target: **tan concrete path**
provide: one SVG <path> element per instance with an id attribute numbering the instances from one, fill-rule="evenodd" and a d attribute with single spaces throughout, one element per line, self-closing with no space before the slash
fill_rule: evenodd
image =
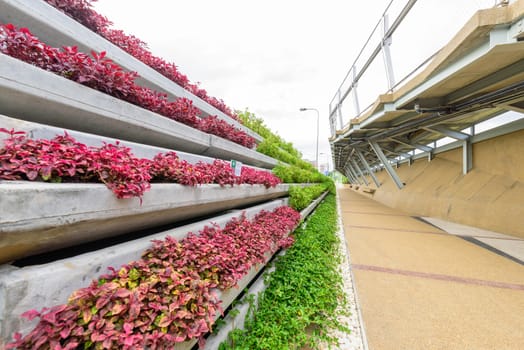
<path id="1" fill-rule="evenodd" d="M 369 347 L 372 350 L 390 349 L 394 350 L 437 349 L 477 350 L 488 349 L 524 349 L 524 265 L 415 218 L 408 214 L 387 207 L 348 188 L 338 188 L 343 224 Z"/>

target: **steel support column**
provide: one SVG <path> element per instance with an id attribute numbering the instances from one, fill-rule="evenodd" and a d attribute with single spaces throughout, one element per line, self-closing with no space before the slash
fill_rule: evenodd
<path id="1" fill-rule="evenodd" d="M 435 125 L 435 126 L 424 128 L 427 131 L 439 133 L 443 135 L 463 142 L 462 144 L 463 152 L 463 159 L 462 163 L 463 167 L 463 175 L 467 174 L 472 168 L 472 151 L 471 136 L 465 133 L 449 129 L 439 125 Z"/>
<path id="2" fill-rule="evenodd" d="M 355 183 L 357 182 L 353 175 L 349 169 L 348 167 L 344 167 L 344 173 L 346 177 L 347 177 L 350 182 L 351 183 Z"/>
<path id="3" fill-rule="evenodd" d="M 362 184 L 358 176 L 358 174 L 351 164 L 348 161 L 347 166 L 348 170 L 349 170 L 355 179 L 357 183 L 357 184 L 361 185 Z"/>
<path id="4" fill-rule="evenodd" d="M 404 187 L 404 184 L 398 176 L 396 172 L 391 165 L 379 146 L 376 142 L 369 140 L 371 141 L 368 141 L 371 147 L 374 151 L 377 156 L 384 166 L 389 175 L 395 183 L 400 190 Z"/>
<path id="5" fill-rule="evenodd" d="M 463 174 L 465 175 L 471 170 L 473 165 L 472 162 L 473 155 L 472 146 L 470 139 L 463 141 Z"/>
<path id="6" fill-rule="evenodd" d="M 341 92 L 339 89 L 338 94 L 337 113 L 339 121 L 339 128 L 341 131 L 344 127 L 342 112 L 341 107 L 342 109 L 342 103 Z"/>
<path id="7" fill-rule="evenodd" d="M 388 34 L 389 30 L 389 26 L 388 15 L 384 13 L 383 20 L 383 31 L 382 48 L 383 56 L 385 67 L 386 75 L 388 82 L 388 86 L 389 90 L 392 90 L 395 84 L 395 81 L 390 49 L 391 41 L 391 34 Z"/>
<path id="8" fill-rule="evenodd" d="M 377 178 L 371 169 L 369 165 L 361 151 L 359 149 L 355 149 L 357 154 L 359 157 L 362 163 L 366 169 L 377 187 L 377 188 L 380 187 L 380 184 Z"/>
<path id="9" fill-rule="evenodd" d="M 357 84 L 358 86 L 357 79 L 357 75 L 356 68 L 354 65 L 352 68 L 352 75 L 353 73 L 351 89 L 353 98 L 353 102 L 356 116 L 360 115 L 360 108 L 358 96 L 357 91 Z M 343 127 L 344 126 L 340 127 L 343 128 Z"/>
<path id="10" fill-rule="evenodd" d="M 369 186 L 369 184 L 365 176 L 360 167 L 354 159 L 351 160 L 354 166 L 357 170 L 366 186 Z"/>

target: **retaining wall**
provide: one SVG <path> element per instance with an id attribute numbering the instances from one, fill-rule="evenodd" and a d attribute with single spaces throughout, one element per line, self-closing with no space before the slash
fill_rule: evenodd
<path id="1" fill-rule="evenodd" d="M 376 174 L 382 184 L 373 194 L 367 194 L 382 203 L 420 216 L 428 216 L 524 238 L 524 151 L 524 130 L 522 130 L 473 144 L 473 169 L 465 175 L 462 172 L 462 149 L 457 149 L 437 154 L 433 160 L 419 159 L 411 165 L 403 164 L 395 170 L 406 185 L 403 189 L 399 190 L 384 170 Z"/>

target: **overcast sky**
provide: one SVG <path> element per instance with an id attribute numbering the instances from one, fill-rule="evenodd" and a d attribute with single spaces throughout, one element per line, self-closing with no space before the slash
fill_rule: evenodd
<path id="1" fill-rule="evenodd" d="M 301 151 L 305 159 L 315 159 L 316 131 L 316 115 L 315 111 L 299 112 L 300 107 L 317 108 L 320 113 L 320 128 L 319 163 L 325 163 L 329 153 L 328 105 L 347 72 L 390 0 L 357 1 L 353 0 L 269 0 L 259 1 L 233 0 L 205 0 L 189 1 L 167 0 L 100 0 L 94 4 L 96 10 L 110 19 L 116 28 L 138 37 L 147 43 L 154 54 L 176 64 L 191 82 L 199 82 L 209 95 L 222 99 L 233 109 L 242 110 L 247 108 L 265 121 L 268 126 Z M 451 37 L 477 9 L 493 6 L 495 0 L 419 0 L 412 11 L 412 17 L 402 34 L 405 40 L 393 38 L 393 61 L 400 66 L 410 58 L 414 60 L 435 50 Z M 393 6 L 402 7 L 406 0 L 395 0 Z M 377 90 L 384 91 L 373 79 L 368 79 Z"/>

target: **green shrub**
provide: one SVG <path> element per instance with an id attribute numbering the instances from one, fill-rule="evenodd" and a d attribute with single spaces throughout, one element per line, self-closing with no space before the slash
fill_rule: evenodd
<path id="1" fill-rule="evenodd" d="M 290 201 L 289 205 L 296 210 L 300 211 L 307 207 L 310 203 L 328 189 L 328 184 L 326 183 L 305 187 L 295 186 L 291 186 L 289 190 Z"/>

